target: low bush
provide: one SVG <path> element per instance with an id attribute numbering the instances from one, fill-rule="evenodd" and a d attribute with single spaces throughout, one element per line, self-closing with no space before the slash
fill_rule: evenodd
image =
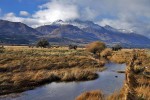
<path id="1" fill-rule="evenodd" d="M 100 55 L 101 55 L 101 57 L 107 58 L 107 57 L 112 55 L 112 50 L 110 48 L 106 48 L 106 49 L 102 51 Z"/>
<path id="2" fill-rule="evenodd" d="M 0 49 L 0 53 L 4 53 L 5 51 L 5 50 L 4 46 L 1 46 Z"/>
<path id="3" fill-rule="evenodd" d="M 134 72 L 137 73 L 143 72 L 145 68 L 143 66 L 135 65 L 134 68 Z"/>
<path id="4" fill-rule="evenodd" d="M 36 45 L 36 47 L 40 47 L 45 48 L 50 46 L 50 45 L 48 41 L 49 40 L 43 39 L 42 39 L 38 41 Z"/>
<path id="5" fill-rule="evenodd" d="M 105 43 L 97 41 L 95 42 L 93 42 L 87 45 L 86 47 L 87 51 L 88 51 L 94 54 L 102 52 L 102 49 L 103 51 L 106 47 Z"/>

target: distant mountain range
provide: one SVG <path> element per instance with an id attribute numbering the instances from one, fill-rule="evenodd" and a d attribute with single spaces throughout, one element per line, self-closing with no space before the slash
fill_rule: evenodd
<path id="1" fill-rule="evenodd" d="M 93 41 L 102 41 L 106 43 L 107 43 L 107 45 L 119 44 L 117 43 L 124 45 L 122 46 L 137 47 L 150 47 L 150 39 L 144 36 L 137 34 L 134 32 L 132 32 L 124 30 L 119 30 L 107 25 L 103 27 L 96 24 L 91 21 L 85 21 L 77 20 L 65 21 L 59 20 L 50 24 L 51 25 L 45 25 L 35 28 L 35 29 L 28 26 L 22 23 L 18 22 L 13 22 L 2 20 L 0 20 L 0 40 L 5 43 L 8 44 L 29 44 L 34 43 L 41 38 L 45 38 L 48 39 L 49 42 L 53 44 L 86 44 Z"/>
<path id="2" fill-rule="evenodd" d="M 0 20 L 0 41 L 5 43 L 8 44 L 27 44 L 33 42 L 35 42 L 36 41 L 38 36 L 42 34 L 41 33 L 34 29 L 22 23 L 18 22 L 13 22 L 2 20 Z"/>

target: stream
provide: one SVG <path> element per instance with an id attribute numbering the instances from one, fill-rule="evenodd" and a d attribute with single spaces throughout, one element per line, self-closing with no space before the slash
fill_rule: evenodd
<path id="1" fill-rule="evenodd" d="M 105 71 L 101 72 L 97 72 L 97 73 L 99 76 L 100 77 L 95 80 L 90 81 L 76 82 L 58 82 L 60 83 L 53 82 L 43 86 L 35 88 L 36 89 L 26 91 L 19 94 L 15 96 L 9 96 L 2 99 L 0 98 L 2 100 L 74 100 L 77 96 L 86 91 L 94 90 L 98 90 L 98 89 L 102 91 L 106 95 L 108 95 L 118 90 L 122 87 L 125 76 L 125 74 L 123 73 L 118 73 L 115 71 L 121 70 L 125 70 L 126 64 L 119 64 L 113 63 L 109 63 L 105 65 L 107 69 Z"/>

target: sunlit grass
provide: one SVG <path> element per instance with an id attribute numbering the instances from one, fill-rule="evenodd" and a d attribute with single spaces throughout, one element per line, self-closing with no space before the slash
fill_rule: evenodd
<path id="1" fill-rule="evenodd" d="M 66 47 L 54 48 L 29 48 L 25 46 L 5 46 L 5 52 L 1 53 L 0 56 L 0 88 L 0 94 L 4 94 L 18 91 L 22 91 L 48 82 L 59 81 L 75 81 L 92 80 L 98 77 L 98 75 L 94 72 L 99 70 L 100 71 L 104 69 L 104 62 L 102 61 L 100 62 L 95 59 L 93 59 L 92 54 L 88 52 L 81 48 L 78 48 L 78 50 L 70 50 Z"/>
<path id="2" fill-rule="evenodd" d="M 150 72 L 150 55 L 149 57 L 150 51 L 142 50 L 136 50 L 136 52 L 132 52 L 134 51 L 130 49 L 124 49 L 120 51 L 115 51 L 113 52 L 111 57 L 109 58 L 111 62 L 112 61 L 118 63 L 127 63 L 125 64 L 129 65 L 127 64 L 131 62 L 131 59 L 135 53 L 137 58 L 135 62 L 134 61 L 134 66 L 132 74 L 131 73 L 127 73 L 125 73 L 129 75 L 130 74 L 130 76 L 129 78 L 135 77 L 135 80 L 130 79 L 130 81 L 126 80 L 125 79 L 125 83 L 127 82 L 128 84 L 123 84 L 123 86 L 121 90 L 119 91 L 113 91 L 115 92 L 108 96 L 103 97 L 105 98 L 103 99 L 102 99 L 96 95 L 91 95 L 93 96 L 86 95 L 87 93 L 90 94 L 90 90 L 89 92 L 82 93 L 82 94 L 76 98 L 81 98 L 78 100 L 85 100 L 90 97 L 90 100 L 127 100 L 125 99 L 129 92 L 130 93 L 130 92 L 134 94 L 130 94 L 133 95 L 135 96 L 133 100 L 150 100 L 150 81 L 149 77 L 146 76 L 142 73 L 145 72 Z M 127 86 L 130 86 L 134 86 L 127 89 L 126 85 Z M 130 91 L 135 91 L 134 93 L 132 92 Z M 134 85 L 135 84 L 137 85 Z"/>
<path id="3" fill-rule="evenodd" d="M 82 94 L 75 99 L 76 100 L 104 100 L 104 96 L 102 92 L 99 90 L 92 90 L 94 91 L 90 91 L 82 93 Z"/>

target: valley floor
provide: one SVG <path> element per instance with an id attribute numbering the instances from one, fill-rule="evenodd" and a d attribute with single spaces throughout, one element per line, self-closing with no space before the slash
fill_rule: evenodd
<path id="1" fill-rule="evenodd" d="M 94 72 L 98 71 L 102 71 L 106 69 L 104 66 L 106 61 L 103 59 L 99 60 L 94 58 L 94 55 L 88 52 L 83 48 L 79 48 L 76 50 L 70 50 L 66 47 L 52 48 L 31 48 L 24 46 L 5 46 L 5 48 L 4 52 L 0 53 L 0 95 L 2 95 L 17 92 L 21 92 L 30 89 L 32 89 L 43 84 L 52 82 L 57 81 L 79 81 L 92 80 L 97 78 L 99 76 Z M 124 49 L 120 51 L 111 51 L 111 55 L 107 56 L 107 59 L 113 62 L 120 63 L 126 63 L 128 68 L 130 69 L 131 58 L 136 55 L 136 58 L 132 65 L 133 72 L 126 71 L 126 75 L 129 76 L 129 82 L 125 79 L 124 85 L 120 91 L 116 92 L 111 95 L 107 97 L 104 97 L 103 92 L 99 90 L 86 92 L 77 97 L 77 100 L 91 100 L 91 99 L 98 100 L 102 100 L 107 98 L 107 100 L 124 100 L 124 98 L 126 98 L 129 91 L 134 91 L 133 93 L 137 100 L 149 100 L 150 98 L 150 92 L 149 94 L 150 88 L 150 80 L 149 76 L 150 68 L 150 55 L 149 57 L 150 52 L 147 50 L 138 50 L 128 49 Z M 131 85 L 135 84 L 135 82 L 130 79 L 134 77 L 136 79 L 136 86 L 131 88 L 127 90 L 126 87 L 130 87 L 128 86 Z M 127 86 L 126 84 L 127 82 L 128 84 Z M 130 100 L 134 100 L 136 99 L 132 99 Z"/>
<path id="2" fill-rule="evenodd" d="M 105 61 L 100 61 L 91 57 L 94 56 L 90 53 L 81 48 L 78 48 L 78 50 L 70 50 L 66 47 L 54 48 L 32 48 L 20 46 L 5 46 L 5 48 L 4 52 L 0 54 L 0 95 L 16 92 L 19 92 L 34 88 L 35 87 L 49 82 L 60 81 L 79 81 L 92 80 L 97 78 L 99 76 L 94 72 L 98 70 L 101 71 L 105 69 L 104 67 Z"/>

